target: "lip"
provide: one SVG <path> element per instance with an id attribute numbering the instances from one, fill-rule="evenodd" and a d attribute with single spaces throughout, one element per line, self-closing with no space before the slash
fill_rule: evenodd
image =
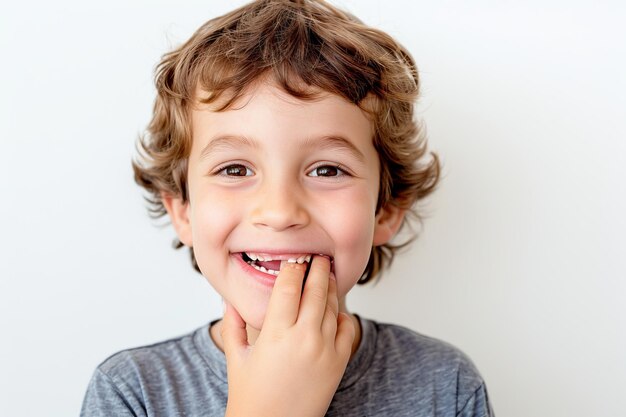
<path id="1" fill-rule="evenodd" d="M 254 268 L 244 261 L 241 255 L 241 251 L 237 253 L 232 253 L 231 255 L 242 269 L 245 273 L 253 277 L 255 281 L 266 287 L 271 288 L 273 287 L 275 282 L 276 276 L 269 274 L 264 273 Z"/>
<path id="2" fill-rule="evenodd" d="M 264 273 L 254 268 L 244 261 L 241 255 L 243 252 L 254 253 L 261 255 L 271 255 L 276 260 L 282 257 L 284 261 L 290 258 L 297 257 L 310 254 L 314 256 L 316 254 L 328 257 L 331 261 L 331 272 L 334 272 L 334 266 L 333 257 L 327 254 L 321 253 L 315 251 L 307 252 L 293 252 L 289 250 L 285 251 L 271 250 L 244 250 L 246 251 L 231 252 L 231 256 L 235 259 L 235 261 L 242 269 L 245 273 L 253 277 L 257 282 L 266 287 L 271 288 L 273 287 L 276 279 L 275 275 Z"/>
<path id="3" fill-rule="evenodd" d="M 297 258 L 301 256 L 312 255 L 322 255 L 328 257 L 332 262 L 333 258 L 330 254 L 314 250 L 308 250 L 295 251 L 292 249 L 279 250 L 255 249 L 244 249 L 246 250 L 234 251 L 230 253 L 236 255 L 244 252 L 248 253 L 252 253 L 263 256 L 267 255 L 271 256 L 275 260 L 287 260 L 290 258 Z"/>

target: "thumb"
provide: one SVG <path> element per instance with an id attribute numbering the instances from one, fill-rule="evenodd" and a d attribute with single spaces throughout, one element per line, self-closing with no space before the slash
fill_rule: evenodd
<path id="1" fill-rule="evenodd" d="M 228 362 L 234 354 L 235 355 L 239 356 L 239 352 L 248 347 L 246 324 L 236 309 L 228 301 L 224 301 L 224 305 L 225 307 L 221 333 L 225 354 Z"/>

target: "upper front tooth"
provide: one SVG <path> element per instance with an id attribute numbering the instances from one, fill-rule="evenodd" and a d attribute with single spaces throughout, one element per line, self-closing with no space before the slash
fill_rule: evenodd
<path id="1" fill-rule="evenodd" d="M 254 253 L 246 252 L 246 255 L 253 261 L 270 261 L 274 260 L 273 255 L 261 255 Z M 292 263 L 297 263 L 301 264 L 305 262 L 311 262 L 311 255 L 309 254 L 307 255 L 303 255 L 297 258 L 290 258 L 286 261 Z"/>

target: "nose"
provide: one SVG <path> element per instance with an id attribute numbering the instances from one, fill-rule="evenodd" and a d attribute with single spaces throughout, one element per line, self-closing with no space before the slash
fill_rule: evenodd
<path id="1" fill-rule="evenodd" d="M 257 227 L 270 229 L 274 231 L 281 231 L 289 229 L 298 229 L 307 225 L 310 220 L 310 216 L 306 208 L 305 201 L 305 196 L 303 190 L 298 186 L 297 181 L 290 181 L 273 178 L 274 179 L 267 178 L 256 191 L 254 200 L 250 214 L 252 223 Z"/>

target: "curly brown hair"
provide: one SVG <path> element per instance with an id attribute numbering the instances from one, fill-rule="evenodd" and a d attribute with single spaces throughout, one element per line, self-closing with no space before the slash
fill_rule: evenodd
<path id="1" fill-rule="evenodd" d="M 440 161 L 434 152 L 426 159 L 427 143 L 424 130 L 414 116 L 414 105 L 419 93 L 419 78 L 414 60 L 405 48 L 384 32 L 367 26 L 354 16 L 321 0 L 258 0 L 205 23 L 180 47 L 164 55 L 156 68 L 155 80 L 157 91 L 153 115 L 146 134 L 138 139 L 138 156 L 132 163 L 136 182 L 147 190 L 150 216 L 157 218 L 166 215 L 161 193 L 180 197 L 187 202 L 187 160 L 191 147 L 190 110 L 196 102 L 213 103 L 226 92 L 227 101 L 216 111 L 226 110 L 256 81 L 271 76 L 274 82 L 292 96 L 305 100 L 315 99 L 316 93 L 310 87 L 343 97 L 369 114 L 374 126 L 373 144 L 379 155 L 381 169 L 380 186 L 376 211 L 388 204 L 408 210 L 402 227 L 412 220 L 422 220 L 414 204 L 435 190 L 440 176 Z M 369 262 L 358 283 L 367 283 L 390 264 L 397 250 L 414 240 L 417 234 L 413 231 L 408 240 L 400 244 L 387 243 L 372 248 Z M 200 273 L 193 250 L 189 248 L 193 266 Z M 185 246 L 176 239 L 173 247 L 178 248 Z M 200 98 L 196 94 L 199 89 L 208 96 Z"/>

